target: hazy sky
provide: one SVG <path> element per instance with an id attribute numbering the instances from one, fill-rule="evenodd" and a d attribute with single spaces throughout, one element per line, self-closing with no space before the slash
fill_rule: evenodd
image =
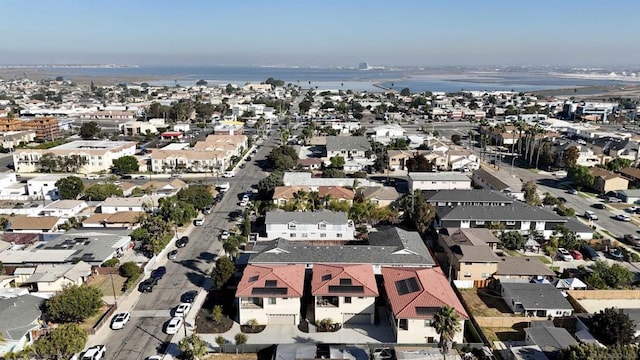
<path id="1" fill-rule="evenodd" d="M 515 0 L 446 0 L 439 1 L 363 0 L 176 0 L 0 0 L 0 64 L 100 63 L 212 65 L 217 64 L 262 65 L 354 65 L 364 60 L 373 65 L 543 65 L 570 65 L 583 66 L 640 64 L 640 0 L 578 0 L 574 1 L 548 0 L 525 1 Z"/>

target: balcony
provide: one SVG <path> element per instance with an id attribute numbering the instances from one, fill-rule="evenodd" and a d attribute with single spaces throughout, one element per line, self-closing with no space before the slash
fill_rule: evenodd
<path id="1" fill-rule="evenodd" d="M 338 298 L 336 297 L 322 297 L 316 299 L 316 307 L 332 307 L 337 308 L 338 306 Z"/>
<path id="2" fill-rule="evenodd" d="M 241 304 L 241 308 L 244 309 L 263 309 L 263 307 L 262 303 L 246 302 L 242 302 Z"/>

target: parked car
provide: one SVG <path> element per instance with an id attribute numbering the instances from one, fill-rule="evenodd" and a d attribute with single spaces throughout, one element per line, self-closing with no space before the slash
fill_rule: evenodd
<path id="1" fill-rule="evenodd" d="M 557 251 L 556 255 L 558 259 L 560 259 L 564 261 L 569 261 L 573 260 L 573 258 L 569 252 L 564 248 L 558 248 Z"/>
<path id="2" fill-rule="evenodd" d="M 128 174 L 127 175 L 123 175 L 122 174 L 121 179 L 125 180 L 129 180 L 133 179 L 133 176 Z"/>
<path id="3" fill-rule="evenodd" d="M 612 248 L 609 252 L 610 257 L 614 259 L 614 260 L 623 261 L 624 259 L 624 254 L 620 249 L 616 248 Z"/>
<path id="4" fill-rule="evenodd" d="M 625 211 L 629 213 L 635 213 L 638 209 L 638 207 L 634 206 L 632 206 L 625 209 Z"/>
<path id="5" fill-rule="evenodd" d="M 578 195 L 578 191 L 575 189 L 570 189 L 566 192 L 572 195 Z"/>
<path id="6" fill-rule="evenodd" d="M 623 237 L 624 242 L 633 246 L 640 246 L 640 235 L 634 234 L 625 234 Z"/>
<path id="7" fill-rule="evenodd" d="M 606 205 L 602 203 L 596 203 L 592 205 L 590 205 L 594 208 L 603 210 L 606 209 Z"/>
<path id="8" fill-rule="evenodd" d="M 159 280 L 166 274 L 166 267 L 162 266 L 160 266 L 152 271 L 151 273 L 151 277 L 156 279 Z"/>
<path id="9" fill-rule="evenodd" d="M 234 173 L 231 171 L 226 171 L 223 175 L 224 178 L 230 178 L 234 177 Z"/>
<path id="10" fill-rule="evenodd" d="M 559 203 L 563 203 L 563 204 L 567 202 L 566 198 L 562 197 L 557 197 L 557 199 Z"/>
<path id="11" fill-rule="evenodd" d="M 101 177 L 99 175 L 95 174 L 90 174 L 86 176 L 86 179 L 89 180 L 97 180 Z"/>
<path id="12" fill-rule="evenodd" d="M 182 325 L 183 321 L 182 317 L 173 317 L 167 324 L 165 332 L 170 335 L 176 334 L 178 330 Z"/>
<path id="13" fill-rule="evenodd" d="M 584 257 L 588 258 L 592 260 L 596 260 L 600 259 L 600 256 L 597 251 L 590 246 L 586 244 L 582 244 L 581 251 Z"/>
<path id="14" fill-rule="evenodd" d="M 606 201 L 610 203 L 620 203 L 622 200 L 616 197 L 611 197 L 611 196 L 606 198 Z"/>
<path id="15" fill-rule="evenodd" d="M 136 176 L 135 179 L 141 180 L 145 180 L 148 178 L 144 175 L 138 175 L 140 176 Z"/>
<path id="16" fill-rule="evenodd" d="M 181 175 L 179 174 L 173 174 L 169 177 L 174 179 L 177 178 L 181 178 Z"/>
<path id="17" fill-rule="evenodd" d="M 130 313 L 128 312 L 123 312 L 116 314 L 113 318 L 111 324 L 111 329 L 116 330 L 122 329 L 130 319 Z"/>
<path id="18" fill-rule="evenodd" d="M 144 293 L 147 292 L 152 292 L 153 288 L 157 283 L 158 279 L 154 278 L 155 277 L 150 277 L 139 284 L 138 289 L 139 291 Z"/>
<path id="19" fill-rule="evenodd" d="M 222 240 L 226 240 L 228 239 L 230 235 L 229 231 L 225 231 L 227 230 L 223 231 L 222 231 L 220 235 L 220 239 Z"/>
<path id="20" fill-rule="evenodd" d="M 191 304 L 189 303 L 180 303 L 176 308 L 174 312 L 174 316 L 183 316 L 187 313 L 188 313 L 191 307 Z"/>
<path id="21" fill-rule="evenodd" d="M 618 214 L 614 216 L 614 219 L 619 221 L 630 222 L 631 220 L 631 219 L 628 215 L 624 214 Z"/>
<path id="22" fill-rule="evenodd" d="M 97 346 L 90 347 L 83 355 L 81 359 L 82 360 L 99 360 L 103 358 L 105 354 L 106 350 L 106 346 L 104 345 L 95 345 Z"/>
<path id="23" fill-rule="evenodd" d="M 208 205 L 210 206 L 205 207 L 203 211 L 203 213 L 207 215 L 211 214 L 213 207 L 213 205 Z"/>
<path id="24" fill-rule="evenodd" d="M 177 258 L 178 250 L 173 250 L 168 253 L 168 259 L 171 260 L 175 260 Z"/>
<path id="25" fill-rule="evenodd" d="M 579 250 L 569 250 L 570 255 L 572 256 L 574 260 L 583 260 L 583 257 Z"/>
<path id="26" fill-rule="evenodd" d="M 176 241 L 176 247 L 181 248 L 185 247 L 189 242 L 189 240 L 188 236 L 183 236 L 177 240 Z"/>
<path id="27" fill-rule="evenodd" d="M 584 217 L 590 220 L 598 220 L 598 218 L 596 214 L 592 211 L 585 211 Z"/>
<path id="28" fill-rule="evenodd" d="M 198 293 L 198 292 L 194 290 L 192 290 L 185 292 L 181 297 L 181 302 L 186 303 L 193 303 L 194 300 Z"/>

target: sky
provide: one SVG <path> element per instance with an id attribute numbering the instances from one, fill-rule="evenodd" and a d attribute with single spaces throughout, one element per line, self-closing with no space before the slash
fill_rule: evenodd
<path id="1" fill-rule="evenodd" d="M 174 0 L 0 0 L 0 64 L 88 64 L 193 65 L 353 66 L 366 61 L 371 65 L 404 66 L 472 65 L 556 65 L 581 66 L 640 65 L 640 0 L 603 1 L 599 0 L 540 0 L 532 1 L 510 0 L 386 0 Z"/>

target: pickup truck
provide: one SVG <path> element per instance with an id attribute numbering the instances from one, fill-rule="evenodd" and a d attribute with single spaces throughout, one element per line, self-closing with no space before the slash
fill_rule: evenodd
<path id="1" fill-rule="evenodd" d="M 105 345 L 96 345 L 96 346 L 89 348 L 83 355 L 81 359 L 82 360 L 99 360 L 103 358 L 105 354 L 106 349 Z"/>

